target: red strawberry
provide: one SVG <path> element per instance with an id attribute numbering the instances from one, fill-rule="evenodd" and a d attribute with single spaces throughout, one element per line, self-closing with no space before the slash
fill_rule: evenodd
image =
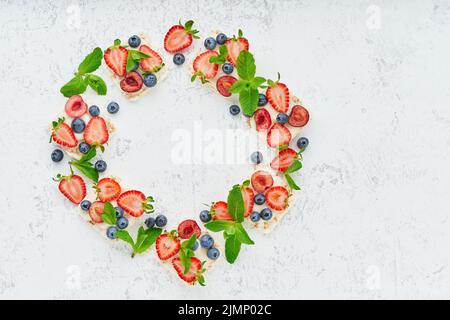
<path id="1" fill-rule="evenodd" d="M 235 65 L 240 52 L 244 50 L 249 50 L 249 43 L 247 39 L 242 37 L 238 37 L 240 38 L 231 38 L 227 40 L 225 44 L 228 50 L 228 55 L 227 59 L 231 64 Z"/>
<path id="2" fill-rule="evenodd" d="M 120 86 L 123 91 L 128 92 L 135 92 L 139 91 L 142 87 L 143 85 L 143 81 L 142 77 L 139 73 L 135 71 L 131 71 L 126 74 L 124 78 L 120 81 Z"/>
<path id="3" fill-rule="evenodd" d="M 214 220 L 233 220 L 233 218 L 228 211 L 228 207 L 227 203 L 222 201 L 217 201 L 219 202 L 214 203 L 211 210 L 213 217 Z"/>
<path id="4" fill-rule="evenodd" d="M 293 149 L 287 148 L 279 152 L 279 153 L 272 161 L 270 165 L 272 169 L 277 170 L 282 172 L 286 171 L 293 162 L 298 156 L 298 155 Z"/>
<path id="5" fill-rule="evenodd" d="M 256 130 L 259 131 L 263 131 L 269 129 L 272 123 L 271 117 L 268 111 L 264 108 L 260 108 L 255 111 L 254 115 L 254 119 L 256 126 Z"/>
<path id="6" fill-rule="evenodd" d="M 164 233 L 166 234 L 161 234 L 156 240 L 156 249 L 158 256 L 161 260 L 166 260 L 172 257 L 178 253 L 180 249 L 181 245 L 180 240 L 172 233 Z"/>
<path id="7" fill-rule="evenodd" d="M 104 59 L 106 63 L 113 72 L 117 75 L 121 77 L 125 75 L 126 71 L 126 67 L 128 55 L 127 49 L 121 46 L 120 47 L 120 40 L 118 43 L 111 47 L 107 49 L 104 55 Z"/>
<path id="8" fill-rule="evenodd" d="M 97 192 L 97 196 L 99 200 L 103 202 L 112 201 L 116 200 L 119 196 L 121 192 L 121 188 L 117 181 L 111 178 L 104 178 L 100 180 L 99 180 L 95 188 Z"/>
<path id="9" fill-rule="evenodd" d="M 262 170 L 261 170 L 254 172 L 251 178 L 251 183 L 254 190 L 259 193 L 262 193 L 273 185 L 274 181 L 273 178 L 270 173 L 267 172 Z"/>
<path id="10" fill-rule="evenodd" d="M 90 208 L 89 211 L 89 215 L 93 223 L 102 223 L 103 221 L 102 216 L 104 208 L 105 203 L 104 203 L 100 201 L 96 201 L 92 203 Z"/>
<path id="11" fill-rule="evenodd" d="M 196 222 L 195 220 L 184 220 L 184 221 L 180 223 L 177 230 L 179 235 L 182 239 L 188 239 L 194 234 L 196 234 L 197 238 L 199 238 L 201 234 L 201 232 L 200 228 Z"/>
<path id="12" fill-rule="evenodd" d="M 281 186 L 274 186 L 269 189 L 265 192 L 266 202 L 269 207 L 274 210 L 280 211 L 285 209 L 288 205 L 288 201 L 289 193 L 287 189 Z"/>
<path id="13" fill-rule="evenodd" d="M 216 56 L 219 54 L 215 51 L 209 50 L 202 53 L 198 56 L 195 59 L 193 63 L 193 68 L 195 72 L 195 74 L 201 77 L 203 83 L 204 79 L 210 79 L 215 77 L 218 71 L 219 66 L 218 64 L 209 62 L 209 59 L 214 56 Z"/>
<path id="14" fill-rule="evenodd" d="M 288 128 L 281 124 L 277 123 L 275 123 L 270 129 L 267 135 L 267 142 L 270 147 L 278 147 L 282 145 L 287 145 L 290 141 L 292 136 Z"/>
<path id="15" fill-rule="evenodd" d="M 288 122 L 291 125 L 295 127 L 302 127 L 306 125 L 308 123 L 309 119 L 309 113 L 307 109 L 302 106 L 298 105 L 296 105 L 292 107 L 291 114 L 289 115 Z"/>
<path id="16" fill-rule="evenodd" d="M 254 194 L 253 190 L 249 187 L 248 187 L 243 190 L 242 189 L 242 194 L 244 201 L 244 209 L 245 207 L 244 217 L 247 217 L 252 213 L 254 205 Z"/>
<path id="17" fill-rule="evenodd" d="M 57 143 L 63 146 L 70 147 L 74 147 L 78 145 L 78 141 L 75 135 L 70 126 L 65 123 L 64 122 L 64 118 L 59 118 L 58 121 L 54 121 L 52 124 L 53 128 L 51 138 Z"/>
<path id="18" fill-rule="evenodd" d="M 188 47 L 192 44 L 193 37 L 198 38 L 195 34 L 199 32 L 197 30 L 193 30 L 192 28 L 194 21 L 190 20 L 183 25 L 181 24 L 172 26 L 169 30 L 165 36 L 164 41 L 164 47 L 167 52 L 172 53 L 179 52 Z"/>
<path id="19" fill-rule="evenodd" d="M 189 269 L 187 273 L 185 275 L 184 272 L 185 268 L 182 263 L 180 258 L 178 257 L 172 260 L 172 264 L 178 275 L 181 279 L 189 283 L 190 284 L 194 284 L 198 280 L 201 284 L 203 281 L 202 270 L 202 266 L 201 262 L 198 258 L 194 257 L 191 257 L 191 264 Z"/>
<path id="20" fill-rule="evenodd" d="M 86 143 L 90 145 L 102 145 L 106 143 L 109 139 L 109 135 L 106 123 L 104 119 L 100 116 L 96 116 L 91 118 L 86 126 L 86 128 L 83 134 L 83 137 Z"/>
<path id="21" fill-rule="evenodd" d="M 125 192 L 121 194 L 117 200 L 118 206 L 122 208 L 126 212 L 132 216 L 137 217 L 141 216 L 145 212 L 153 212 L 153 207 L 149 203 L 154 201 L 152 197 L 146 197 L 142 192 L 134 190 L 130 190 Z"/>
<path id="22" fill-rule="evenodd" d="M 75 204 L 79 204 L 86 196 L 86 187 L 85 183 L 81 177 L 77 175 L 66 176 L 68 177 L 60 176 L 57 177 L 60 179 L 59 188 L 60 192 L 68 199 Z"/>
<path id="23" fill-rule="evenodd" d="M 271 80 L 268 81 L 269 86 L 266 91 L 266 96 L 271 106 L 278 112 L 286 113 L 288 111 L 290 98 L 289 94 L 289 90 L 285 84 L 279 82 L 280 75 L 278 73 L 278 80 L 275 82 Z"/>
<path id="24" fill-rule="evenodd" d="M 229 91 L 230 87 L 238 80 L 235 77 L 231 76 L 221 76 L 218 80 L 217 78 L 216 87 L 219 93 L 223 96 L 227 97 L 231 96 L 231 93 Z"/>
<path id="25" fill-rule="evenodd" d="M 145 45 L 141 45 L 139 49 L 142 52 L 150 56 L 151 57 L 141 60 L 140 65 L 140 66 L 144 71 L 149 72 L 155 72 L 159 71 L 163 64 L 163 61 L 160 55 L 149 47 L 149 46 Z"/>
<path id="26" fill-rule="evenodd" d="M 68 100 L 65 105 L 65 111 L 69 117 L 76 118 L 78 118 L 82 116 L 86 113 L 87 109 L 87 104 L 85 103 L 80 95 L 72 95 Z"/>

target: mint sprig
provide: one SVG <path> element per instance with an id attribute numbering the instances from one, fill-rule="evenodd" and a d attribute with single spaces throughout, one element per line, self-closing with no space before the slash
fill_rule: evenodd
<path id="1" fill-rule="evenodd" d="M 117 221 L 116 220 L 116 213 L 114 208 L 110 202 L 105 202 L 103 212 L 101 216 L 103 221 L 110 225 L 115 225 Z"/>
<path id="2" fill-rule="evenodd" d="M 151 57 L 149 55 L 143 52 L 136 50 L 130 50 L 132 49 L 128 50 L 127 62 L 126 67 L 126 71 L 129 72 L 134 69 L 136 63 L 138 63 L 142 61 L 143 59 Z"/>
<path id="3" fill-rule="evenodd" d="M 95 146 L 92 146 L 91 149 L 78 160 L 71 161 L 70 160 L 69 165 L 74 167 L 89 179 L 95 182 L 98 182 L 99 177 L 99 173 L 98 172 L 91 161 L 96 155 L 96 150 Z"/>
<path id="4" fill-rule="evenodd" d="M 295 159 L 284 173 L 284 177 L 285 177 L 287 183 L 291 190 L 300 190 L 300 187 L 299 187 L 291 176 L 291 174 L 298 171 L 302 168 L 301 157 L 301 153 L 302 153 L 304 149 L 301 149 L 298 154 L 298 158 Z"/>
<path id="5" fill-rule="evenodd" d="M 210 57 L 209 61 L 210 63 L 223 64 L 227 61 L 228 54 L 228 50 L 226 46 L 227 45 L 221 45 L 219 48 L 219 55 Z"/>
<path id="6" fill-rule="evenodd" d="M 184 266 L 184 270 L 183 273 L 185 274 L 189 271 L 191 264 L 191 257 L 195 256 L 195 254 L 193 250 L 192 249 L 194 245 L 197 238 L 196 234 L 194 234 L 187 240 L 182 242 L 181 247 L 179 252 L 179 256 L 182 264 Z"/>
<path id="7" fill-rule="evenodd" d="M 150 248 L 152 244 L 154 244 L 159 235 L 163 232 L 161 228 L 153 228 L 145 229 L 141 226 L 138 230 L 136 240 L 135 242 L 127 230 L 118 230 L 117 233 L 118 238 L 124 241 L 130 245 L 133 249 L 132 256 L 133 257 L 137 254 L 142 254 Z"/>

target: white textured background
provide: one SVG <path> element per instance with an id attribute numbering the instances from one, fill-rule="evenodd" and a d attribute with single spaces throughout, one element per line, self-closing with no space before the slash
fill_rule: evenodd
<path id="1" fill-rule="evenodd" d="M 450 45 L 450 4 L 445 1 L 226 1 L 51 1 L 0 0 L 0 151 L 0 298 L 422 298 L 450 298 L 450 227 L 448 203 L 450 188 Z M 79 219 L 78 211 L 60 196 L 51 177 L 67 168 L 51 163 L 47 124 L 63 107 L 65 99 L 57 92 L 87 52 L 95 46 L 107 47 L 116 36 L 145 32 L 160 45 L 165 31 L 180 19 L 194 18 L 200 31 L 219 29 L 231 34 L 241 27 L 249 39 L 261 74 L 270 77 L 280 70 L 283 79 L 311 110 L 311 121 L 304 133 L 311 141 L 299 179 L 303 188 L 285 221 L 269 236 L 252 233 L 257 243 L 253 248 L 245 248 L 236 264 L 231 267 L 222 260 L 207 276 L 207 287 L 187 287 L 157 261 L 153 254 L 131 260 L 125 250 L 113 247 Z M 156 196 L 159 210 L 166 212 L 172 224 L 184 217 L 196 216 L 203 203 L 225 197 L 227 188 L 242 177 L 242 166 L 175 166 L 170 163 L 171 133 L 178 128 L 192 129 L 195 121 L 200 121 L 205 128 L 238 128 L 243 122 L 231 118 L 222 99 L 190 83 L 184 72 L 175 69 L 153 94 L 134 104 L 126 104 L 112 85 L 108 98 L 91 97 L 89 102 L 104 106 L 111 99 L 121 102 L 121 111 L 113 118 L 120 132 L 112 139 L 106 155 L 110 172 L 119 175 L 128 183 Z"/>

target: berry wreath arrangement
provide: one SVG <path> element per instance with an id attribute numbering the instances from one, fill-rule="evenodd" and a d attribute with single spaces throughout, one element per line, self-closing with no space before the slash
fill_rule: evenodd
<path id="1" fill-rule="evenodd" d="M 229 113 L 235 117 L 242 112 L 249 126 L 277 155 L 265 162 L 260 151 L 252 153 L 253 170 L 245 180 L 231 187 L 226 201 L 214 201 L 209 209 L 201 211 L 198 217 L 204 227 L 199 226 L 195 219 L 185 220 L 177 224 L 176 230 L 168 228 L 168 218 L 163 215 L 151 215 L 154 211 L 154 198 L 136 189 L 126 188 L 118 179 L 107 174 L 107 162 L 97 159 L 98 152 L 103 152 L 114 130 L 113 124 L 101 112 L 97 105 L 88 106 L 81 95 L 89 87 L 100 95 L 107 95 L 107 87 L 103 79 L 92 73 L 99 68 L 104 60 L 113 80 L 128 99 L 139 99 L 144 93 L 156 89 L 157 83 L 165 78 L 166 68 L 161 55 L 143 34 L 131 36 L 125 45 L 118 39 L 104 51 L 97 47 L 80 63 L 74 77 L 61 88 L 61 93 L 68 99 L 65 105 L 65 114 L 51 123 L 51 141 L 59 146 L 50 154 L 53 162 L 60 162 L 67 154 L 69 167 L 69 175 L 59 174 L 53 179 L 59 183 L 59 191 L 74 204 L 80 207 L 83 218 L 102 234 L 113 241 L 122 241 L 130 245 L 132 257 L 145 253 L 154 245 L 159 259 L 171 265 L 181 279 L 190 284 L 205 284 L 204 274 L 222 254 L 230 264 L 235 262 L 241 250 L 241 246 L 254 244 L 246 229 L 253 228 L 268 232 L 282 219 L 295 191 L 300 190 L 292 175 L 302 168 L 302 154 L 308 145 L 308 138 L 300 137 L 300 130 L 309 122 L 309 113 L 278 76 L 276 81 L 257 76 L 255 60 L 249 49 L 249 43 L 240 29 L 237 36 L 229 37 L 219 32 L 211 33 L 202 43 L 197 44 L 199 52 L 189 68 L 192 82 L 197 80 L 229 100 Z M 173 55 L 172 60 L 177 67 L 183 65 L 186 59 L 183 53 L 196 46 L 198 35 L 191 20 L 171 27 L 164 38 L 164 51 Z M 119 104 L 110 101 L 105 110 L 113 115 L 119 111 Z M 87 191 L 86 183 L 90 183 L 94 186 Z M 222 233 L 223 237 L 216 237 L 215 233 Z"/>

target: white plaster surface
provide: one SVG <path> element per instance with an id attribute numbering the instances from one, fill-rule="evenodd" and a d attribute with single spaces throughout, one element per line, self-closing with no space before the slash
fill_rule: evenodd
<path id="1" fill-rule="evenodd" d="M 448 1 L 119 1 L 36 1 L 0 0 L 0 151 L 0 298 L 113 298 L 122 299 L 211 298 L 216 299 L 243 298 L 450 298 L 450 226 L 448 202 L 450 189 L 450 66 L 449 62 L 450 6 Z M 259 74 L 274 78 L 278 70 L 283 80 L 311 111 L 311 123 L 302 133 L 311 140 L 302 171 L 297 177 L 302 189 L 289 213 L 272 234 L 251 233 L 257 245 L 244 248 L 236 264 L 229 266 L 223 259 L 206 275 L 207 287 L 188 287 L 156 259 L 154 251 L 132 260 L 125 248 L 112 246 L 80 218 L 78 209 L 61 197 L 51 177 L 59 172 L 67 174 L 67 166 L 51 163 L 47 128 L 54 115 L 62 111 L 65 100 L 59 93 L 60 86 L 67 81 L 81 59 L 95 46 L 107 47 L 118 36 L 144 32 L 161 44 L 165 31 L 180 18 L 195 20 L 203 35 L 218 28 L 231 35 L 242 27 L 256 56 Z M 157 197 L 157 209 L 166 213 L 173 224 L 183 218 L 197 216 L 204 203 L 225 198 L 227 189 L 242 178 L 248 169 L 245 165 L 173 165 L 170 155 L 173 145 L 171 134 L 180 127 L 192 132 L 196 124 L 221 130 L 245 127 L 244 121 L 231 118 L 224 100 L 197 84 L 191 84 L 184 70 L 175 70 L 170 61 L 166 61 L 171 70 L 166 81 L 136 103 L 127 103 L 109 80 L 109 97 L 85 96 L 90 104 L 97 103 L 104 113 L 107 101 L 116 100 L 121 104 L 121 111 L 111 118 L 118 128 L 105 155 L 111 173 Z"/>

